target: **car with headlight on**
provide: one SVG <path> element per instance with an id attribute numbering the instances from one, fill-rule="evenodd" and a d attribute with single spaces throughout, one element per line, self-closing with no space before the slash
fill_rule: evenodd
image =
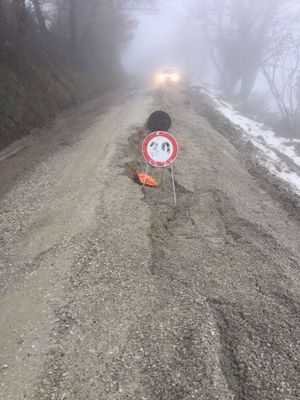
<path id="1" fill-rule="evenodd" d="M 171 84 L 175 84 L 179 83 L 181 79 L 180 75 L 178 71 L 174 69 L 164 69 L 158 74 L 157 78 L 158 84 L 163 85 Z"/>

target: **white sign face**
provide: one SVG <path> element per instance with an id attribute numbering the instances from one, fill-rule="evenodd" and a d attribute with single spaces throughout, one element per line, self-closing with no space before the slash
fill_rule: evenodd
<path id="1" fill-rule="evenodd" d="M 178 151 L 178 146 L 176 141 L 174 137 L 168 133 L 163 131 L 158 131 L 152 133 L 148 135 L 143 144 L 142 148 L 142 152 L 145 159 L 148 163 L 155 167 L 161 168 L 169 165 L 173 163 L 177 157 Z"/>
<path id="2" fill-rule="evenodd" d="M 165 163 L 170 157 L 173 153 L 173 145 L 169 139 L 161 136 L 157 136 L 159 137 L 155 137 L 152 141 L 150 141 L 147 147 L 147 151 L 151 158 L 156 162 L 161 163 Z"/>

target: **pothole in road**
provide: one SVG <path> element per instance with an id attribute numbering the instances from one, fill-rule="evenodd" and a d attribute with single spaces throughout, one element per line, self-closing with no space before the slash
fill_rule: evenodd
<path id="1" fill-rule="evenodd" d="M 150 167 L 148 172 L 158 183 L 158 188 L 143 187 L 141 184 L 141 189 L 144 194 L 144 200 L 148 205 L 151 211 L 151 219 L 149 235 L 151 241 L 153 265 L 150 269 L 151 273 L 155 274 L 155 265 L 162 260 L 162 256 L 167 248 L 168 242 L 172 237 L 177 228 L 187 224 L 194 226 L 194 221 L 190 214 L 190 211 L 193 200 L 193 193 L 188 190 L 176 181 L 176 168 L 174 168 L 175 172 L 175 182 L 177 201 L 177 205 L 175 206 L 173 194 L 171 168 L 163 168 L 165 169 Z M 141 153 L 141 146 L 144 139 L 148 133 L 145 128 L 139 128 L 133 133 L 129 139 L 127 148 L 125 150 L 125 155 L 128 160 L 124 165 L 124 174 L 135 181 L 136 181 L 133 171 L 138 171 L 145 174 L 146 169 L 146 165 Z"/>

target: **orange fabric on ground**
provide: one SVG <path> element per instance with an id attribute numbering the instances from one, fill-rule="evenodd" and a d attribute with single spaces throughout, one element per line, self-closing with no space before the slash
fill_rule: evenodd
<path id="1" fill-rule="evenodd" d="M 158 185 L 154 178 L 148 175 L 136 172 L 136 175 L 140 183 L 147 186 L 152 187 L 158 187 Z"/>

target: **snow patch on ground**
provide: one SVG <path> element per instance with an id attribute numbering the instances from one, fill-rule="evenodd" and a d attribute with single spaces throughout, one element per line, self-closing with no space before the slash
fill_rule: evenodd
<path id="1" fill-rule="evenodd" d="M 276 136 L 274 132 L 265 128 L 263 124 L 246 117 L 240 114 L 229 104 L 220 99 L 217 94 L 202 87 L 200 91 L 209 97 L 219 112 L 220 112 L 240 130 L 242 137 L 246 140 L 250 140 L 253 145 L 260 151 L 258 156 L 260 164 L 267 168 L 270 173 L 287 182 L 293 191 L 299 195 L 300 195 L 300 174 L 297 167 L 300 167 L 300 157 L 294 145 L 300 143 L 300 140 L 284 138 Z M 286 161 L 279 156 L 282 155 L 286 157 L 295 165 L 295 170 L 292 170 Z"/>

